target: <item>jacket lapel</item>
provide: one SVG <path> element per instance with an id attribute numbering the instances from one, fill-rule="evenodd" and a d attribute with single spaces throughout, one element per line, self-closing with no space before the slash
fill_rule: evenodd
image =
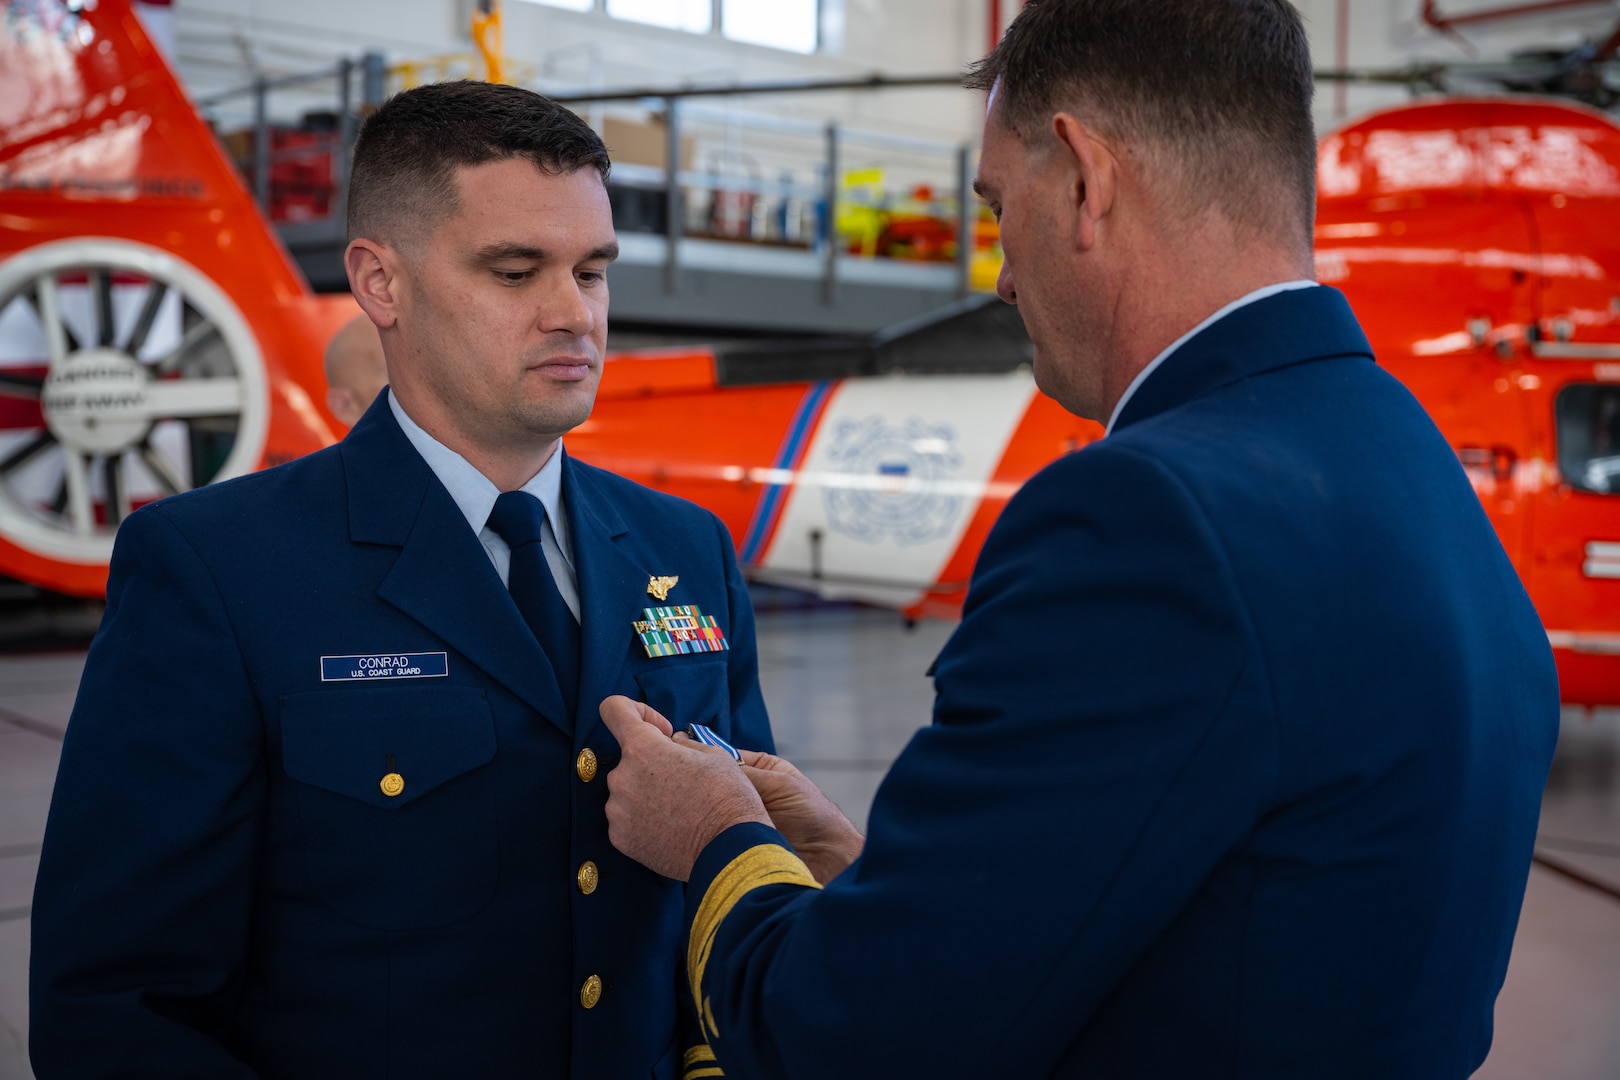
<path id="1" fill-rule="evenodd" d="M 1137 388 L 1114 425 L 1115 432 L 1250 375 L 1303 362 L 1338 356 L 1361 356 L 1371 360 L 1372 349 L 1342 293 L 1330 287 L 1320 286 L 1279 293 L 1237 309 L 1188 340 Z"/>
<path id="2" fill-rule="evenodd" d="M 404 435 L 382 396 L 341 443 L 349 496 L 351 540 L 398 547 L 400 555 L 378 588 L 378 597 L 412 617 L 565 732 L 571 732 L 555 676 L 465 517 Z"/>
<path id="3" fill-rule="evenodd" d="M 650 572 L 631 551 L 630 531 L 612 500 L 601 489 L 592 469 L 565 456 L 563 482 L 581 606 L 582 664 L 579 709 L 575 730 L 576 743 L 582 746 L 600 720 L 599 704 L 613 689 L 634 643 L 632 623 L 642 617 L 642 609 L 652 602 L 646 593 Z"/>

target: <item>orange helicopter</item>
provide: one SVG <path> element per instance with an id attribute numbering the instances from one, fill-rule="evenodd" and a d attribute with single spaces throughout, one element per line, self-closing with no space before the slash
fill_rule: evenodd
<path id="1" fill-rule="evenodd" d="M 348 297 L 315 297 L 263 220 L 229 160 L 200 119 L 126 0 L 6 0 L 0 42 L 0 426 L 0 572 L 60 592 L 90 596 L 103 592 L 113 533 L 131 509 L 155 498 L 294 458 L 334 442 L 336 425 L 320 404 L 324 343 L 357 308 Z"/>
<path id="2" fill-rule="evenodd" d="M 333 442 L 342 428 L 324 408 L 320 355 L 332 332 L 356 310 L 350 298 L 313 296 L 125 0 L 8 0 L 0 32 L 0 572 L 64 593 L 98 595 L 118 523 L 144 501 L 301 456 Z M 1348 294 L 1386 366 L 1417 393 L 1453 445 L 1538 607 L 1557 655 L 1566 702 L 1620 705 L 1620 287 L 1620 130 L 1601 112 L 1548 99 L 1448 99 L 1385 111 L 1329 134 L 1321 143 L 1319 275 Z M 727 523 L 753 578 L 895 607 L 910 617 L 957 615 L 983 538 L 1010 497 L 1040 467 L 1102 435 L 1036 391 L 1028 370 L 1029 344 L 1015 310 L 984 295 L 866 340 L 617 353 L 606 366 L 594 416 L 567 439 L 572 454 L 710 507 Z M 1400 513 L 1399 490 L 1371 512 Z"/>

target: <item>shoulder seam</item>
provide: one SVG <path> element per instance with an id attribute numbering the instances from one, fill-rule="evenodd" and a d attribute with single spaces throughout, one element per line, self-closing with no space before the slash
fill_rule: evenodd
<path id="1" fill-rule="evenodd" d="M 1196 510 L 1200 522 L 1221 562 L 1228 589 L 1237 600 L 1242 621 L 1259 665 L 1271 716 L 1274 736 L 1280 746 L 1280 718 L 1275 680 L 1272 674 L 1273 664 L 1268 656 L 1247 596 L 1240 587 L 1224 538 L 1214 525 L 1208 510 L 1177 472 L 1158 458 L 1130 446 L 1117 446 L 1107 448 L 1141 462 L 1167 478 L 1180 493 L 1189 506 Z M 1274 769 L 1271 796 L 1275 797 L 1280 778 L 1280 753 L 1278 767 Z"/>
<path id="2" fill-rule="evenodd" d="M 231 630 L 235 642 L 243 673 L 256 699 L 263 699 L 253 681 L 252 670 L 246 662 L 246 655 L 236 617 L 220 586 L 212 565 L 187 534 L 170 518 L 160 502 L 147 507 L 147 511 L 154 520 L 160 521 L 183 543 L 206 573 L 215 593 L 216 600 Z M 261 728 L 263 719 L 261 714 Z"/>

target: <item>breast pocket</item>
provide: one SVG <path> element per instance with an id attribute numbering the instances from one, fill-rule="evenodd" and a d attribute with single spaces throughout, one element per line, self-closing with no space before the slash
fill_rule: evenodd
<path id="1" fill-rule="evenodd" d="M 281 698 L 283 764 L 288 776 L 298 783 L 297 798 L 311 881 L 322 898 L 345 919 L 381 930 L 420 929 L 459 921 L 481 910 L 493 896 L 497 874 L 496 812 L 491 763 L 496 750 L 494 722 L 484 691 L 464 686 L 416 685 L 291 694 Z"/>
<path id="2" fill-rule="evenodd" d="M 728 666 L 724 660 L 693 660 L 687 663 L 685 656 L 659 658 L 653 666 L 635 675 L 643 700 L 672 722 L 678 730 L 692 723 L 704 724 L 724 737 L 730 737 Z"/>

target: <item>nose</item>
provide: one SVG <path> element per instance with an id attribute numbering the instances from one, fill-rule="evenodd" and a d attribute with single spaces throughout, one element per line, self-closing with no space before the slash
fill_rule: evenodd
<path id="1" fill-rule="evenodd" d="M 1017 292 L 1010 265 L 1004 257 L 996 285 L 996 292 L 1005 303 L 1017 305 Z"/>
<path id="2" fill-rule="evenodd" d="M 541 313 L 541 330 L 548 332 L 566 332 L 578 337 L 588 336 L 595 328 L 598 315 L 595 304 L 572 273 L 568 273 L 549 293 L 546 303 Z"/>

